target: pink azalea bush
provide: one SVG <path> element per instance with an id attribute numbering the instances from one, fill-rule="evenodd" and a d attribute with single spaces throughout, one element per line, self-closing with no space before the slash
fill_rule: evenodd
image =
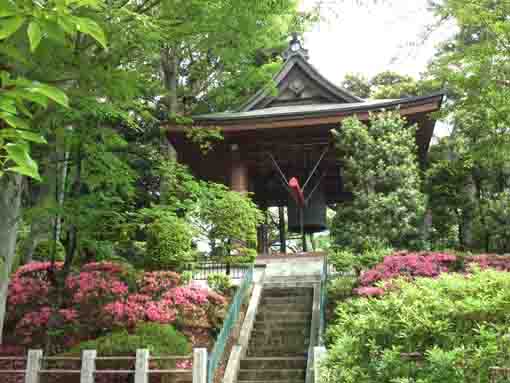
<path id="1" fill-rule="evenodd" d="M 12 277 L 9 290 L 6 334 L 11 334 L 11 342 L 33 347 L 43 345 L 50 327 L 59 330 L 63 339 L 56 339 L 61 351 L 84 340 L 94 339 L 118 328 L 133 329 L 139 322 L 151 322 L 163 324 L 173 324 L 180 328 L 193 327 L 210 330 L 220 324 L 226 312 L 227 302 L 226 298 L 219 294 L 196 286 L 180 286 L 180 277 L 177 273 L 165 271 L 140 273 L 131 284 L 131 276 L 125 266 L 111 262 L 93 263 L 84 265 L 79 272 L 70 274 L 65 280 L 59 306 L 57 303 L 56 289 L 50 281 L 50 262 L 28 264 L 20 268 Z M 62 268 L 63 264 L 57 264 L 57 271 Z"/>
<path id="2" fill-rule="evenodd" d="M 445 272 L 460 272 L 465 273 L 470 271 L 473 266 L 483 269 L 491 268 L 502 271 L 510 271 L 510 257 L 491 254 L 483 254 L 464 257 L 449 253 L 437 252 L 413 252 L 401 251 L 396 252 L 389 256 L 385 257 L 383 261 L 361 275 L 358 281 L 360 287 L 353 290 L 356 295 L 363 296 L 380 296 L 392 286 L 391 281 L 396 278 L 400 278 L 413 279 L 419 277 L 423 277 L 434 278 Z"/>
<path id="3" fill-rule="evenodd" d="M 363 273 L 360 278 L 360 284 L 363 286 L 369 286 L 375 284 L 376 282 L 389 280 L 398 277 L 435 277 L 443 272 L 447 272 L 449 268 L 457 259 L 455 255 L 446 253 L 424 252 L 398 252 L 384 258 L 383 262 L 377 265 L 373 268 Z"/>

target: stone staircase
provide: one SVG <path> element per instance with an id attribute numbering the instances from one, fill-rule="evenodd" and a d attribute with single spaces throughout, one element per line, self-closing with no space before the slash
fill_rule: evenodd
<path id="1" fill-rule="evenodd" d="M 290 286 L 286 284 L 269 284 L 263 288 L 261 299 L 246 355 L 246 357 L 241 360 L 237 383 L 304 383 L 305 380 L 313 301 L 313 288 L 309 286 Z"/>

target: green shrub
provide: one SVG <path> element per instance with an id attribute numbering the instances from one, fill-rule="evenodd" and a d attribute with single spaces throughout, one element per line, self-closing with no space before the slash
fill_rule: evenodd
<path id="1" fill-rule="evenodd" d="M 381 245 L 402 248 L 419 248 L 422 244 L 422 229 L 425 210 L 425 196 L 421 189 L 421 177 L 417 155 L 416 136 L 416 125 L 410 125 L 397 111 L 371 114 L 368 124 L 355 117 L 343 120 L 340 129 L 331 131 L 335 138 L 338 156 L 342 159 L 344 185 L 353 195 L 353 201 L 339 206 L 332 223 L 331 231 L 335 244 L 362 252 L 372 247 Z"/>
<path id="2" fill-rule="evenodd" d="M 193 279 L 193 272 L 191 271 L 185 271 L 181 273 L 181 278 L 180 280 L 182 285 L 188 285 Z"/>
<path id="3" fill-rule="evenodd" d="M 131 334 L 124 330 L 118 331 L 94 340 L 82 342 L 70 350 L 69 354 L 79 354 L 84 350 L 97 350 L 98 355 L 105 356 L 111 356 L 134 355 L 137 349 L 148 348 L 152 355 L 186 355 L 190 353 L 191 347 L 186 337 L 171 325 L 166 325 L 154 323 L 144 323 L 136 327 L 135 331 Z"/>
<path id="4" fill-rule="evenodd" d="M 464 274 L 444 274 L 437 278 L 419 278 L 414 281 L 393 281 L 392 289 L 380 298 L 365 298 L 351 299 L 340 303 L 336 310 L 337 319 L 327 332 L 328 351 L 323 378 L 324 383 L 368 382 L 389 383 L 401 382 L 442 383 L 489 382 L 489 367 L 507 367 L 510 342 L 508 327 L 508 311 L 510 299 L 510 273 L 489 270 L 472 272 L 468 277 Z M 407 357 L 406 353 L 417 353 L 413 358 Z"/>
<path id="5" fill-rule="evenodd" d="M 55 243 L 51 240 L 45 240 L 40 242 L 39 242 L 33 253 L 33 259 L 40 261 L 47 261 L 51 259 L 51 252 Z M 64 247 L 60 241 L 57 241 L 56 244 L 56 258 L 55 256 L 56 261 L 64 261 L 65 257 L 65 251 Z"/>
<path id="6" fill-rule="evenodd" d="M 337 301 L 338 300 L 343 300 L 351 296 L 353 292 L 353 290 L 357 283 L 357 278 L 353 276 L 352 277 L 346 276 L 347 277 L 342 276 L 337 278 L 331 279 L 328 283 L 327 287 L 328 295 L 329 300 Z"/>
<path id="7" fill-rule="evenodd" d="M 222 294 L 227 293 L 232 287 L 232 282 L 229 276 L 224 274 L 218 273 L 212 273 L 214 274 L 209 274 L 207 278 L 207 282 L 210 288 Z"/>
<path id="8" fill-rule="evenodd" d="M 164 269 L 179 270 L 184 264 L 193 260 L 192 249 L 192 245 L 193 231 L 186 221 L 173 215 L 167 215 L 159 218 L 147 226 L 147 248 L 145 260 L 145 268 L 153 270 L 160 270 Z"/>
<path id="9" fill-rule="evenodd" d="M 377 247 L 364 251 L 363 253 L 357 254 L 350 250 L 339 250 L 337 249 L 329 252 L 328 257 L 328 262 L 335 267 L 337 272 L 348 273 L 353 271 L 358 275 L 364 270 L 370 269 L 382 261 L 386 255 L 390 255 L 392 249 L 384 247 Z"/>
<path id="10" fill-rule="evenodd" d="M 199 210 L 199 217 L 202 222 L 206 223 L 200 230 L 202 237 L 206 238 L 215 245 L 214 247 L 222 248 L 223 255 L 230 255 L 232 250 L 232 244 L 233 240 L 244 243 L 249 243 L 256 240 L 257 228 L 263 219 L 263 215 L 251 198 L 247 195 L 230 190 L 223 185 L 215 184 L 208 184 L 206 189 L 203 193 Z"/>

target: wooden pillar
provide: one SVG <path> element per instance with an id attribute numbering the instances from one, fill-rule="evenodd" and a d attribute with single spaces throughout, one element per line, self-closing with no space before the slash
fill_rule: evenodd
<path id="1" fill-rule="evenodd" d="M 268 211 L 267 207 L 262 209 L 265 218 L 265 222 L 258 227 L 257 232 L 257 252 L 260 254 L 268 254 L 269 252 L 268 237 Z"/>
<path id="2" fill-rule="evenodd" d="M 239 146 L 235 144 L 230 145 L 231 154 L 231 164 L 230 185 L 232 190 L 242 193 L 245 193 L 249 191 L 249 183 L 248 168 L 241 158 L 241 154 Z"/>
<path id="3" fill-rule="evenodd" d="M 285 214 L 284 207 L 278 207 L 279 215 L 279 226 L 280 246 L 280 252 L 282 253 L 286 253 L 286 233 Z"/>

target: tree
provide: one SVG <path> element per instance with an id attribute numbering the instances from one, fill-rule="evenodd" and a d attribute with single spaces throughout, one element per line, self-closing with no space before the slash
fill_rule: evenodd
<path id="1" fill-rule="evenodd" d="M 27 79 L 21 67 L 28 62 L 27 57 L 36 62 L 40 51 L 39 46 L 51 40 L 62 41 L 80 31 L 81 34 L 90 36 L 94 41 L 105 47 L 106 39 L 102 30 L 97 23 L 87 17 L 82 17 L 81 13 L 99 6 L 99 1 L 93 0 L 86 3 L 56 3 L 49 1 L 42 5 L 31 1 L 19 3 L 8 0 L 3 0 L 0 4 L 0 39 L 2 43 L 0 54 L 5 60 L 0 66 L 0 208 L 5 218 L 0 225 L 1 268 L 0 273 L 0 344 L 4 319 L 7 290 L 15 253 L 17 229 L 20 217 L 21 197 L 23 181 L 21 175 L 25 175 L 40 180 L 37 164 L 30 155 L 30 143 L 46 143 L 44 139 L 36 128 L 40 118 L 51 101 L 63 106 L 68 106 L 68 99 L 62 91 L 41 81 L 36 75 Z"/>
<path id="2" fill-rule="evenodd" d="M 378 99 L 394 99 L 401 98 L 424 95 L 436 91 L 441 88 L 439 83 L 432 78 L 424 77 L 418 80 L 406 75 L 402 75 L 391 71 L 384 71 L 369 79 L 359 74 L 347 74 L 342 82 L 342 86 L 356 95 L 363 98 Z"/>
<path id="3" fill-rule="evenodd" d="M 1 79 L 0 100 L 0 132 L 4 135 L 0 141 L 0 172 L 7 168 L 42 180 L 39 184 L 15 174 L 4 174 L 0 180 L 1 208 L 9 218 L 0 228 L 3 267 L 0 285 L 0 298 L 5 296 L 16 243 L 17 222 L 22 218 L 31 227 L 21 247 L 29 259 L 38 242 L 50 239 L 53 244 L 50 260 L 55 261 L 57 244 L 61 242 L 65 249 L 65 267 L 51 274 L 53 284 L 61 284 L 72 267 L 89 260 L 128 254 L 120 245 L 125 243 L 125 228 L 138 211 L 160 201 L 160 175 L 154 171 L 158 165 L 161 137 L 167 138 L 160 126 L 174 112 L 184 114 L 200 110 L 216 110 L 240 101 L 247 89 L 269 83 L 271 74 L 278 69 L 278 46 L 282 45 L 289 29 L 301 30 L 306 17 L 298 17 L 295 1 L 274 2 L 224 1 L 212 3 L 204 0 L 159 2 L 112 0 L 106 5 L 99 0 L 36 3 L 0 0 Z M 38 127 L 41 135 L 26 131 L 23 121 Z M 29 198 L 21 200 L 21 186 L 25 186 Z M 272 53 L 261 50 L 265 44 L 276 50 Z M 249 78 L 249 85 L 240 83 L 239 78 Z M 30 158 L 27 142 L 34 142 Z M 15 117 L 4 118 L 7 112 Z"/>
<path id="4" fill-rule="evenodd" d="M 333 130 L 339 157 L 343 162 L 343 173 L 347 188 L 353 193 L 353 202 L 339 205 L 333 224 L 332 232 L 336 245 L 360 251 L 364 251 L 375 247 L 388 246 L 396 248 L 415 247 L 421 246 L 421 230 L 425 209 L 425 197 L 421 190 L 421 182 L 417 158 L 417 149 L 415 141 L 416 126 L 409 126 L 395 111 L 372 115 L 367 125 L 355 118 L 345 120 L 340 129 Z"/>
<path id="5" fill-rule="evenodd" d="M 438 15 L 443 19 L 454 19 L 459 27 L 459 32 L 445 43 L 430 68 L 429 73 L 445 85 L 449 92 L 449 98 L 442 113 L 454 125 L 452 141 L 458 144 L 450 145 L 447 160 L 454 159 L 450 164 L 440 161 L 434 165 L 429 175 L 435 177 L 451 176 L 443 178 L 443 186 L 436 182 L 435 193 L 441 188 L 454 192 L 447 200 L 449 204 L 443 207 L 452 211 L 463 212 L 459 227 L 460 245 L 464 248 L 503 252 L 505 248 L 504 242 L 491 238 L 494 232 L 491 209 L 499 205 L 508 189 L 509 141 L 508 119 L 510 92 L 507 81 L 510 73 L 507 63 L 510 55 L 510 29 L 506 17 L 510 9 L 508 2 L 445 0 L 434 4 Z M 460 179 L 464 180 L 462 191 L 458 186 Z"/>

